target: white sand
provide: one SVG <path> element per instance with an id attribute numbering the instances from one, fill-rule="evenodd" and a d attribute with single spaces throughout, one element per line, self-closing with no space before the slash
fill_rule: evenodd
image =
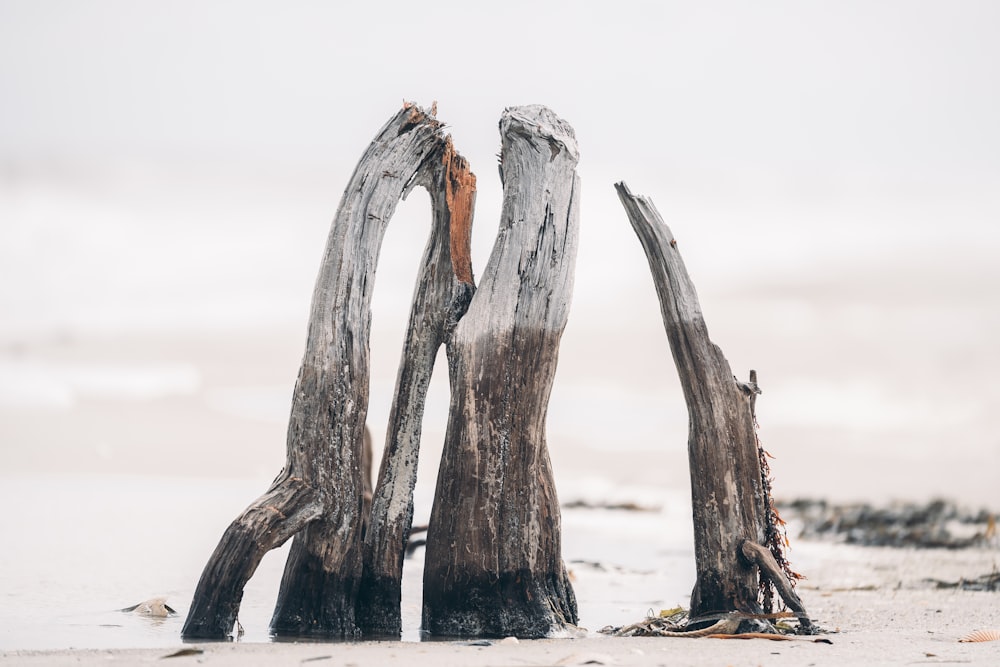
<path id="1" fill-rule="evenodd" d="M 46 521 L 12 511 L 0 517 L 1 534 L 17 537 L 0 551 L 2 664 L 58 665 L 151 663 L 187 646 L 204 652 L 172 658 L 168 664 L 260 665 L 289 664 L 376 665 L 394 661 L 423 665 L 802 665 L 961 663 L 1000 665 L 1000 643 L 960 644 L 957 638 L 979 628 L 1000 628 L 999 594 L 934 590 L 924 580 L 974 578 L 997 568 L 1000 552 L 994 550 L 924 551 L 873 549 L 793 541 L 792 566 L 809 577 L 800 587 L 808 611 L 830 634 L 831 645 L 802 640 L 612 639 L 594 633 L 601 625 L 639 620 L 647 609 L 685 603 L 691 584 L 690 512 L 678 500 L 687 494 L 683 406 L 649 388 L 673 380 L 666 358 L 649 375 L 625 387 L 602 378 L 598 362 L 559 375 L 553 409 L 580 404 L 585 410 L 551 414 L 550 445 L 561 499 L 625 500 L 664 507 L 656 514 L 564 512 L 564 557 L 608 564 L 600 573 L 572 563 L 587 638 L 470 645 L 466 642 L 269 643 L 265 641 L 184 645 L 174 630 L 134 644 L 153 648 L 26 650 L 26 646 L 109 645 L 91 637 L 89 643 L 27 642 L 10 629 L 20 616 L 35 612 L 42 621 L 30 630 L 36 640 L 46 634 L 45 618 L 30 607 L 40 595 L 51 601 L 61 586 L 74 585 L 77 599 L 113 594 L 113 605 L 102 598 L 98 609 L 121 607 L 162 592 L 172 593 L 171 604 L 184 612 L 201 568 L 227 522 L 259 492 L 280 468 L 284 457 L 284 420 L 300 354 L 301 336 L 285 332 L 273 336 L 165 337 L 47 340 L 7 346 L 0 358 L 24 377 L 16 390 L 33 389 L 35 405 L 0 407 L 4 474 L 30 476 L 45 472 L 92 475 L 170 475 L 182 482 L 141 486 L 128 498 L 92 496 L 85 478 L 69 477 L 63 491 L 74 494 L 68 514 L 62 498 L 48 498 Z M 896 432 L 878 452 L 868 444 L 886 433 L 867 433 L 862 425 L 852 425 L 858 439 L 838 439 L 818 428 L 804 427 L 802 443 L 787 440 L 795 432 L 788 428 L 769 441 L 766 414 L 763 433 L 773 455 L 777 494 L 882 499 L 890 495 L 919 500 L 941 490 L 965 503 L 979 504 L 995 497 L 994 453 L 983 451 L 981 465 L 968 465 L 969 448 L 939 453 L 922 445 L 909 456 L 901 455 L 908 443 Z M 640 417 L 659 415 L 674 430 L 649 437 L 656 420 L 622 425 L 619 439 L 601 423 L 583 425 L 587 438 L 573 424 L 595 415 L 588 394 L 604 390 Z M 440 425 L 427 424 L 417 512 L 432 488 Z M 394 358 L 373 371 L 373 416 L 385 415 L 395 369 Z M 221 478 L 260 480 L 250 485 L 213 485 L 212 507 L 197 507 L 206 494 L 188 498 L 184 487 Z M 123 557 L 131 542 L 162 530 L 170 536 L 139 561 Z M 442 420 L 447 394 L 432 394 L 428 410 Z M 94 517 L 101 517 L 99 540 L 94 541 Z M 4 503 L 24 502 L 10 490 Z M 587 353 L 570 345 L 566 357 Z"/>
<path id="2" fill-rule="evenodd" d="M 961 644 L 956 640 L 969 630 L 998 624 L 995 594 L 909 592 L 887 595 L 884 591 L 834 593 L 820 600 L 806 596 L 814 608 L 843 620 L 838 632 L 823 636 L 833 644 L 815 643 L 811 637 L 787 641 L 656 638 L 618 638 L 596 637 L 511 642 L 507 640 L 480 647 L 471 642 L 241 643 L 181 643 L 160 649 L 17 651 L 0 654 L 0 664 L 18 665 L 141 664 L 155 662 L 185 648 L 199 649 L 200 654 L 175 657 L 170 664 L 249 665 L 301 664 L 306 661 L 334 665 L 379 665 L 391 662 L 438 667 L 453 665 L 818 665 L 891 665 L 945 663 L 996 665 L 1000 659 L 1000 643 Z"/>
<path id="3" fill-rule="evenodd" d="M 784 641 L 663 638 L 611 638 L 591 632 L 586 638 L 525 641 L 493 641 L 486 647 L 470 641 L 310 643 L 182 643 L 179 637 L 160 648 L 103 650 L 11 651 L 0 654 L 0 665 L 159 664 L 160 660 L 182 649 L 198 649 L 199 653 L 174 657 L 169 664 L 244 665 L 272 665 L 281 664 L 378 665 L 394 662 L 430 667 L 457 665 L 792 665 L 891 665 L 956 663 L 982 665 L 1000 665 L 1000 642 L 969 644 L 956 641 L 973 630 L 1000 627 L 999 594 L 933 588 L 923 581 L 927 578 L 951 580 L 988 573 L 999 560 L 996 549 L 952 551 L 938 550 L 900 550 L 800 542 L 796 548 L 797 563 L 810 577 L 799 586 L 808 611 L 828 633 L 821 637 L 833 643 L 816 643 L 811 636 Z"/>

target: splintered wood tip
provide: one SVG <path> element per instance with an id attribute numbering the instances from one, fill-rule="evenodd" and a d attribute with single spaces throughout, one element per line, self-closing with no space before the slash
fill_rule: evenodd
<path id="1" fill-rule="evenodd" d="M 446 144 L 443 156 L 443 165 L 445 169 L 445 190 L 446 202 L 450 215 L 450 252 L 454 275 L 461 282 L 473 284 L 473 276 L 471 258 L 471 229 L 476 189 L 476 177 L 471 171 L 467 160 L 455 152 L 450 135 L 446 140 Z"/>

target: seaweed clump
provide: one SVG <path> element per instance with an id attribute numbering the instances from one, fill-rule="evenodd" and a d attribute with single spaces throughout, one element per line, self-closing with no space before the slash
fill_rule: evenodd
<path id="1" fill-rule="evenodd" d="M 866 503 L 836 504 L 814 499 L 799 499 L 780 504 L 784 513 L 801 524 L 800 538 L 830 539 L 856 545 L 904 548 L 935 548 L 958 549 L 989 546 L 997 541 L 997 514 L 984 509 L 973 511 L 964 510 L 952 501 L 937 499 L 924 503 L 894 503 L 884 506 L 876 506 Z"/>

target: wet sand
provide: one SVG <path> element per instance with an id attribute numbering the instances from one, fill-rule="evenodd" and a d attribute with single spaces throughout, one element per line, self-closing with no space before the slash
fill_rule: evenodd
<path id="1" fill-rule="evenodd" d="M 809 612 L 828 633 L 818 637 L 831 643 L 816 643 L 817 637 L 802 637 L 787 641 L 666 638 L 611 638 L 590 632 L 586 637 L 574 639 L 410 642 L 286 643 L 182 643 L 178 637 L 159 648 L 38 651 L 8 651 L 0 654 L 0 665 L 148 664 L 179 653 L 168 664 L 245 665 L 308 664 L 366 666 L 396 662 L 420 666 L 481 665 L 763 665 L 874 665 L 953 664 L 995 665 L 1000 658 L 1000 642 L 962 644 L 957 639 L 974 630 L 1000 627 L 997 594 L 936 589 L 923 582 L 928 578 L 957 579 L 991 569 L 996 563 L 997 549 L 937 550 L 906 550 L 799 542 L 794 549 L 798 566 L 810 575 L 799 587 Z M 601 585 L 614 586 L 613 577 Z"/>
<path id="2" fill-rule="evenodd" d="M 1000 643 L 962 644 L 957 639 L 973 630 L 1000 627 L 997 593 L 939 589 L 927 580 L 954 581 L 986 575 L 998 567 L 998 545 L 963 550 L 875 548 L 793 538 L 792 566 L 808 577 L 799 587 L 807 609 L 834 642 L 688 639 L 616 639 L 595 634 L 600 627 L 638 621 L 649 611 L 687 604 L 694 572 L 686 457 L 686 417 L 661 330 L 654 318 L 650 329 L 613 359 L 600 353 L 607 341 L 596 332 L 567 333 L 550 410 L 548 436 L 563 513 L 564 556 L 573 572 L 586 638 L 471 645 L 467 642 L 418 642 L 419 591 L 409 592 L 407 642 L 269 643 L 265 629 L 281 568 L 281 553 L 272 554 L 248 587 L 242 619 L 249 631 L 241 643 L 182 644 L 178 632 L 201 568 L 228 522 L 264 489 L 283 464 L 286 414 L 301 351 L 301 332 L 287 329 L 215 335 L 66 336 L 5 343 L 0 360 L 18 390 L 0 407 L 3 471 L 0 498 L 7 507 L 35 506 L 33 514 L 10 512 L 0 518 L 0 533 L 14 538 L 0 553 L 0 664 L 153 663 L 183 647 L 203 651 L 171 658 L 174 663 L 379 665 L 394 660 L 420 665 L 688 664 L 693 665 L 801 665 L 961 663 L 991 665 L 1000 662 Z M 814 497 L 833 501 L 950 498 L 973 510 L 995 501 L 995 449 L 979 447 L 985 413 L 978 408 L 955 430 L 960 415 L 908 413 L 896 423 L 866 421 L 874 412 L 809 413 L 807 407 L 818 395 L 800 396 L 780 363 L 761 377 L 766 386 L 759 413 L 779 498 Z M 429 400 L 417 494 L 417 522 L 428 512 L 447 405 L 446 374 L 439 368 Z M 398 340 L 377 330 L 373 336 L 372 400 L 369 416 L 379 443 L 395 376 Z M 108 613 L 161 593 L 182 613 L 159 627 L 124 622 Z M 933 441 L 946 429 L 968 436 L 943 449 Z M 627 512 L 591 507 L 630 503 L 656 512 Z M 861 406 L 867 391 L 862 386 L 846 406 Z M 941 420 L 940 428 L 922 432 L 927 419 Z M 892 405 L 878 405 L 878 415 L 892 414 Z"/>

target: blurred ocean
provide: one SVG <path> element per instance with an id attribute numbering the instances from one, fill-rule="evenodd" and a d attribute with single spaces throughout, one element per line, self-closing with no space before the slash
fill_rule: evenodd
<path id="1" fill-rule="evenodd" d="M 284 426 L 303 344 L 313 280 L 349 166 L 330 168 L 178 163 L 91 165 L 9 162 L 0 172 L 0 459 L 7 473 L 72 472 L 246 476 L 281 466 Z M 943 494 L 977 503 L 997 499 L 993 475 L 1000 463 L 1000 440 L 990 418 L 1000 403 L 1000 263 L 1000 193 L 987 182 L 898 182 L 843 175 L 789 182 L 761 174 L 662 172 L 630 183 L 633 190 L 651 196 L 675 234 L 699 293 L 710 332 L 740 378 L 757 368 L 764 393 L 758 405 L 763 440 L 774 456 L 779 491 L 862 498 Z M 584 183 L 577 280 L 549 414 L 549 438 L 557 472 L 580 456 L 593 470 L 650 468 L 649 457 L 685 463 L 686 416 L 646 261 L 610 185 L 624 175 L 580 168 Z M 371 425 L 378 436 L 387 417 L 416 270 L 430 222 L 425 193 L 419 189 L 398 207 L 381 254 L 373 305 Z M 482 176 L 474 232 L 474 268 L 484 266 L 493 242 L 500 205 L 499 185 Z M 440 365 L 426 414 L 427 447 L 433 449 L 447 418 L 447 376 Z"/>
<path id="2" fill-rule="evenodd" d="M 494 240 L 501 203 L 495 122 L 506 105 L 544 102 L 574 126 L 581 147 L 581 234 L 573 301 L 548 414 L 548 442 L 561 501 L 628 501 L 661 508 L 645 514 L 575 509 L 564 512 L 565 555 L 574 571 L 585 626 L 634 620 L 658 605 L 686 604 L 693 576 L 686 445 L 687 417 L 645 257 L 612 187 L 619 180 L 653 199 L 679 243 L 712 335 L 741 379 L 755 368 L 763 391 L 756 408 L 778 496 L 872 501 L 950 497 L 965 505 L 999 507 L 1000 438 L 995 416 L 1000 406 L 1000 63 L 997 2 L 629 2 L 578 4 L 505 1 L 504 7 L 448 0 L 414 10 L 410 3 L 135 2 L 131 0 L 20 2 L 0 2 L 0 503 L 0 648 L 176 644 L 181 618 L 151 623 L 113 611 L 159 594 L 183 612 L 206 559 L 229 521 L 267 486 L 285 461 L 285 422 L 304 344 L 310 297 L 332 218 L 358 155 L 401 99 L 441 103 L 441 119 L 479 178 L 472 266 L 483 269 Z M 419 189 L 398 207 L 382 248 L 372 308 L 370 425 L 379 443 L 384 434 L 416 270 L 429 228 L 427 196 Z M 426 411 L 417 512 L 427 515 L 449 405 L 445 367 L 440 358 Z M 263 640 L 283 559 L 271 553 L 247 590 L 242 617 L 248 640 Z M 407 637 L 416 637 L 418 567 L 408 573 Z M 438 34 L 448 36 L 445 59 L 419 47 Z"/>
<path id="3" fill-rule="evenodd" d="M 565 511 L 565 558 L 602 565 L 576 565 L 584 626 L 628 621 L 653 608 L 685 603 L 693 578 L 686 458 L 687 420 L 646 261 L 610 185 L 618 178 L 654 200 L 679 242 L 712 335 L 741 378 L 756 368 L 764 393 L 758 403 L 762 439 L 773 456 L 776 495 L 868 500 L 946 496 L 967 504 L 996 506 L 1000 443 L 992 418 L 1000 403 L 1000 264 L 1000 193 L 987 182 L 893 182 L 860 176 L 806 175 L 796 182 L 737 173 L 646 173 L 643 182 L 581 166 L 584 190 L 575 294 L 548 416 L 548 438 L 561 500 L 630 500 L 662 509 L 633 516 L 586 510 Z M 175 642 L 183 617 L 151 621 L 113 611 L 161 593 L 184 611 L 205 561 L 228 522 L 267 486 L 284 462 L 284 428 L 304 340 L 309 300 L 327 232 L 349 170 L 229 164 L 116 164 L 100 166 L 6 163 L 0 173 L 0 499 L 8 509 L 0 518 L 0 648 L 164 645 Z M 415 190 L 390 224 L 380 261 L 373 310 L 370 424 L 379 442 L 384 433 L 417 264 L 430 223 L 425 194 Z M 417 513 L 428 513 L 448 405 L 447 377 L 441 357 L 427 407 Z M 248 588 L 241 618 L 249 640 L 264 640 L 283 560 L 271 553 Z M 474 268 L 483 268 L 494 238 L 500 199 L 499 187 L 481 175 L 474 238 Z M 420 566 L 408 569 L 407 638 L 417 638 Z"/>
<path id="4" fill-rule="evenodd" d="M 269 479 L 233 480 L 126 475 L 36 475 L 0 478 L 0 502 L 32 509 L 26 513 L 4 513 L 0 520 L 4 534 L 12 536 L 0 554 L 0 650 L 19 649 L 168 647 L 179 643 L 181 626 L 202 568 L 228 523 L 265 488 Z M 690 504 L 659 488 L 639 492 L 655 511 L 637 513 L 595 509 L 573 509 L 564 511 L 564 555 L 573 574 L 583 626 L 594 632 L 610 623 L 621 625 L 642 618 L 648 609 L 670 608 L 687 600 L 694 577 L 694 555 L 684 521 Z M 267 631 L 288 549 L 288 544 L 268 554 L 246 587 L 239 618 L 246 642 L 271 641 Z M 419 641 L 423 549 L 404 563 L 403 641 Z M 159 595 L 179 614 L 165 618 L 145 617 L 119 610 Z M 429 515 L 432 493 L 417 492 L 417 521 Z"/>

